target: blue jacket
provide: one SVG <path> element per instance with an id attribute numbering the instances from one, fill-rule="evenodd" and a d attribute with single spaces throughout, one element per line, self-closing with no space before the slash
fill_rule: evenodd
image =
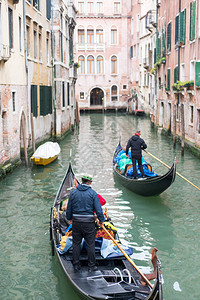
<path id="1" fill-rule="evenodd" d="M 135 135 L 131 137 L 128 142 L 126 148 L 126 154 L 128 154 L 128 151 L 131 146 L 131 156 L 137 155 L 140 156 L 142 155 L 142 149 L 146 149 L 147 147 L 147 146 L 143 139 L 142 140 L 139 136 Z"/>
<path id="2" fill-rule="evenodd" d="M 79 215 L 94 215 L 95 211 L 100 222 L 104 222 L 105 220 L 102 208 L 97 194 L 89 185 L 85 184 L 80 184 L 76 189 L 72 190 L 70 194 L 66 212 L 66 218 L 71 221 L 74 214 Z"/>

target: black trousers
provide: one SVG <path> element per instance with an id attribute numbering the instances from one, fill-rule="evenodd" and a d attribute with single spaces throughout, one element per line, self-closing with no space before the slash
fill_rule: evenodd
<path id="1" fill-rule="evenodd" d="M 95 227 L 95 223 L 93 222 L 78 222 L 73 221 L 72 228 L 73 248 L 73 264 L 75 265 L 79 264 L 79 259 L 81 250 L 81 246 L 82 238 L 84 238 L 86 243 L 88 256 L 88 266 L 91 267 L 95 266 L 96 259 L 95 256 L 95 238 L 96 234 Z"/>
<path id="2" fill-rule="evenodd" d="M 141 173 L 142 175 L 143 176 L 144 176 L 144 172 L 142 164 L 142 156 L 138 155 L 133 155 L 135 156 L 131 156 L 132 160 L 133 168 L 133 176 L 136 177 L 137 177 L 136 161 L 138 161 L 138 165 Z"/>

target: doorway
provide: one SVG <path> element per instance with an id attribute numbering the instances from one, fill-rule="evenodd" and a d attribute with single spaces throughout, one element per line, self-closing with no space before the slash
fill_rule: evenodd
<path id="1" fill-rule="evenodd" d="M 95 88 L 91 90 L 90 95 L 90 105 L 92 106 L 97 105 L 101 105 L 103 104 L 104 94 L 103 90 L 99 88 Z"/>

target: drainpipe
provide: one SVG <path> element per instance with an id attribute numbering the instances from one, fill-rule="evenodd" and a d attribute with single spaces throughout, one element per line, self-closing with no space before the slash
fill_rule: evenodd
<path id="1" fill-rule="evenodd" d="M 55 45 L 54 24 L 54 19 L 53 8 L 53 4 L 52 2 L 51 9 L 51 18 L 52 22 L 51 39 L 51 43 L 52 61 L 52 88 L 53 106 L 53 128 L 54 140 L 56 140 L 57 131 L 56 130 L 56 93 L 55 76 L 55 63 L 54 65 L 55 59 Z"/>

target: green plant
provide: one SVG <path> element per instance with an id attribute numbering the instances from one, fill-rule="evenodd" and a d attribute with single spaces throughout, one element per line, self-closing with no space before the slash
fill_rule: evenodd
<path id="1" fill-rule="evenodd" d="M 80 66 L 81 65 L 77 62 L 75 62 L 74 65 L 74 67 L 79 68 Z"/>

